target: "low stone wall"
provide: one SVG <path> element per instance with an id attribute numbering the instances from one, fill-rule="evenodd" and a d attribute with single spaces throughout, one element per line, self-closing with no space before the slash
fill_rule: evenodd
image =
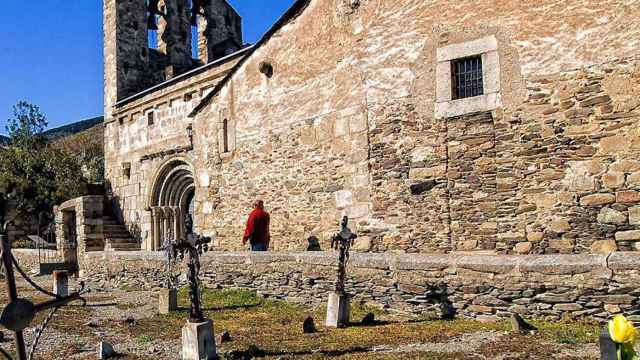
<path id="1" fill-rule="evenodd" d="M 625 252 L 606 255 L 560 255 L 524 256 L 385 254 L 354 253 L 349 264 L 347 289 L 357 300 L 392 309 L 422 315 L 452 312 L 457 316 L 480 318 L 503 317 L 512 312 L 534 317 L 559 318 L 566 315 L 604 319 L 615 313 L 623 313 L 635 320 L 640 320 L 638 297 L 640 293 L 640 252 Z M 203 255 L 201 279 L 206 286 L 213 287 L 254 289 L 263 295 L 314 306 L 324 303 L 334 284 L 336 254 L 322 252 L 292 253 L 234 253 L 220 252 Z M 99 286 L 115 286 L 135 288 L 153 288 L 162 285 L 164 264 L 162 253 L 148 252 L 94 252 L 86 255 L 82 260 L 83 277 Z"/>

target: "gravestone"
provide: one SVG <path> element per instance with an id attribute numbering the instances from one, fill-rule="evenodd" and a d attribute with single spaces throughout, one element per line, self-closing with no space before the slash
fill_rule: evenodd
<path id="1" fill-rule="evenodd" d="M 334 292 L 329 295 L 328 307 L 327 308 L 326 327 L 346 327 L 350 320 L 350 299 L 348 294 L 344 293 L 340 293 Z"/>
<path id="2" fill-rule="evenodd" d="M 348 227 L 348 217 L 344 215 L 341 225 L 341 231 L 333 236 L 332 241 L 332 248 L 339 251 L 337 278 L 335 284 L 335 290 L 329 296 L 325 326 L 329 327 L 344 327 L 348 325 L 350 318 L 350 296 L 345 292 L 346 269 L 349 258 L 349 250 L 357 236 Z"/>
<path id="3" fill-rule="evenodd" d="M 600 360 L 617 360 L 617 345 L 610 337 L 608 329 L 605 327 L 602 331 L 600 335 L 599 341 L 600 349 Z"/>
<path id="4" fill-rule="evenodd" d="M 56 295 L 64 297 L 69 295 L 68 288 L 69 279 L 68 278 L 68 271 L 53 271 L 53 291 Z"/>
<path id="5" fill-rule="evenodd" d="M 159 292 L 159 314 L 168 314 L 173 311 L 176 311 L 178 307 L 177 304 L 177 290 L 174 288 L 162 288 Z"/>
<path id="6" fill-rule="evenodd" d="M 207 319 L 203 322 L 197 323 L 187 322 L 182 329 L 182 360 L 218 359 L 214 337 L 213 322 L 209 319 Z"/>

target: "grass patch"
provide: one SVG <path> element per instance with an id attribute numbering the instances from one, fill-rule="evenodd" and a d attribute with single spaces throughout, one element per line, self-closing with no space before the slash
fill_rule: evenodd
<path id="1" fill-rule="evenodd" d="M 598 341 L 600 330 L 600 325 L 595 322 L 580 320 L 564 319 L 558 322 L 533 322 L 533 324 L 539 328 L 540 336 L 546 340 L 560 342 L 566 344 L 580 344 L 595 343 Z"/>
<path id="2" fill-rule="evenodd" d="M 152 336 L 144 334 L 143 335 L 139 335 L 136 339 L 136 341 L 140 344 L 146 344 L 151 342 L 154 340 Z"/>
<path id="3" fill-rule="evenodd" d="M 203 288 L 202 293 L 203 308 L 213 310 L 230 309 L 256 306 L 262 303 L 262 298 L 258 296 L 256 292 L 242 289 L 233 289 L 215 290 Z M 181 306 L 188 307 L 190 303 L 189 296 L 189 291 L 188 287 L 181 287 L 178 292 L 178 302 Z"/>

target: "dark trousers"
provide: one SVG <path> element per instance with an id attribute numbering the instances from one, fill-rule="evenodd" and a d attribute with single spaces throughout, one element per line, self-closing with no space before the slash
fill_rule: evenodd
<path id="1" fill-rule="evenodd" d="M 263 243 L 259 243 L 255 244 L 250 244 L 250 247 L 251 251 L 268 251 L 268 249 L 267 244 Z"/>

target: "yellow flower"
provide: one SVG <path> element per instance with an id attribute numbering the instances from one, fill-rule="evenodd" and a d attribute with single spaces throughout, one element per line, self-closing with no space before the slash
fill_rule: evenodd
<path id="1" fill-rule="evenodd" d="M 635 344 L 637 335 L 637 331 L 633 324 L 629 321 L 622 315 L 616 315 L 613 319 L 609 321 L 608 326 L 609 333 L 612 340 L 617 343 L 622 344 L 628 343 L 629 344 Z"/>

